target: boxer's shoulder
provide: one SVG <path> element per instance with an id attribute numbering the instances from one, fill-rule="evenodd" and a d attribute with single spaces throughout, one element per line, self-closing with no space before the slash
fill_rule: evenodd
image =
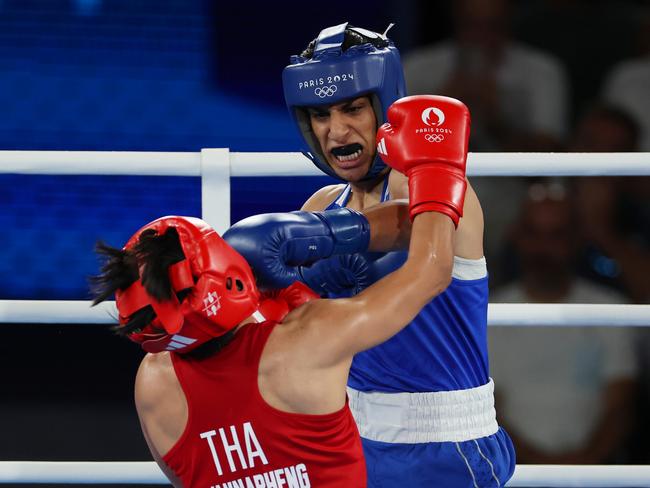
<path id="1" fill-rule="evenodd" d="M 183 390 L 175 372 L 170 352 L 160 352 L 153 354 L 147 354 L 141 363 L 136 376 L 135 395 L 135 405 L 148 445 L 159 455 L 164 455 L 177 443 L 184 431 L 188 418 L 188 404 Z"/>
<path id="2" fill-rule="evenodd" d="M 459 224 L 454 245 L 454 252 L 456 256 L 469 259 L 480 259 L 484 254 L 483 246 L 484 220 L 482 208 L 479 200 L 475 192 L 469 183 L 468 184 L 464 206 L 464 214 Z"/>
<path id="3" fill-rule="evenodd" d="M 170 352 L 161 352 L 154 354 L 150 353 L 145 356 L 140 365 L 136 377 L 136 401 L 140 398 L 140 402 L 144 407 L 151 401 L 155 402 L 161 397 L 166 396 L 170 387 L 180 387 L 174 369 Z"/>
<path id="4" fill-rule="evenodd" d="M 409 196 L 408 191 L 408 178 L 403 174 L 398 171 L 391 171 L 389 175 L 388 188 L 391 200 L 404 199 L 408 199 Z"/>
<path id="5" fill-rule="evenodd" d="M 329 185 L 322 188 L 315 192 L 302 206 L 301 210 L 308 211 L 320 211 L 326 209 L 340 194 L 346 186 L 345 184 L 336 184 L 332 185 Z"/>

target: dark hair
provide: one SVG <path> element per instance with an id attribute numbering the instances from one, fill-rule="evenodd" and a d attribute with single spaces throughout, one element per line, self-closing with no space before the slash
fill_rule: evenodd
<path id="1" fill-rule="evenodd" d="M 101 241 L 97 241 L 95 248 L 95 252 L 105 261 L 101 267 L 101 274 L 90 278 L 91 293 L 93 297 L 92 306 L 97 305 L 112 296 L 118 289 L 123 290 L 127 288 L 140 277 L 139 275 L 136 256 L 133 252 L 127 251 L 109 246 Z"/>
<path id="2" fill-rule="evenodd" d="M 345 29 L 344 36 L 344 41 L 341 46 L 343 52 L 353 46 L 365 44 L 369 43 L 378 48 L 383 48 L 389 46 L 389 40 L 379 37 L 370 37 L 363 34 L 354 29 L 353 26 L 349 26 Z M 313 58 L 314 50 L 318 39 L 313 39 L 299 56 L 309 59 Z"/>
<path id="3" fill-rule="evenodd" d="M 185 259 L 177 229 L 171 226 L 164 234 L 159 235 L 152 229 L 145 230 L 140 236 L 134 250 L 139 262 L 142 263 L 142 283 L 147 293 L 157 300 L 162 301 L 171 299 L 173 291 L 168 272 L 170 266 Z"/>
<path id="4" fill-rule="evenodd" d="M 154 229 L 147 229 L 140 236 L 135 246 L 130 250 L 126 250 L 114 248 L 102 242 L 97 242 L 95 250 L 105 260 L 101 268 L 101 274 L 90 278 L 91 290 L 94 297 L 92 304 L 97 305 L 111 296 L 118 290 L 125 290 L 139 278 L 139 272 L 138 263 L 142 263 L 142 284 L 149 295 L 160 301 L 169 300 L 172 296 L 173 291 L 167 271 L 168 267 L 185 258 L 180 242 L 177 230 L 171 227 L 162 235 L 157 235 Z M 156 314 L 151 306 L 146 306 L 133 314 L 125 326 L 117 326 L 113 328 L 116 333 L 123 336 L 138 331 L 154 320 Z M 176 294 L 180 302 L 188 294 L 190 290 L 182 290 Z"/>
<path id="5" fill-rule="evenodd" d="M 95 251 L 104 262 L 101 268 L 101 274 L 89 278 L 91 293 L 93 297 L 92 307 L 108 299 L 118 290 L 125 290 L 139 278 L 139 274 L 136 256 L 134 252 L 112 247 L 99 240 L 95 247 Z M 135 312 L 125 326 L 115 326 L 111 328 L 117 335 L 124 336 L 134 332 L 138 332 L 156 317 L 152 307 L 148 306 Z"/>

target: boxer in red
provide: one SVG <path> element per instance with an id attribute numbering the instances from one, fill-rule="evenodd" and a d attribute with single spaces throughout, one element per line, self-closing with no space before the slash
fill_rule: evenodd
<path id="1" fill-rule="evenodd" d="M 394 104 L 394 124 L 381 126 L 377 138 L 384 161 L 408 176 L 411 190 L 409 208 L 412 226 L 386 219 L 386 206 L 380 219 L 344 208 L 323 213 L 293 212 L 281 220 L 275 213 L 257 219 L 264 232 L 248 234 L 262 248 L 276 244 L 309 250 L 303 259 L 312 260 L 311 252 L 348 252 L 355 241 L 366 241 L 362 246 L 383 251 L 386 226 L 395 230 L 390 241 L 396 246 L 410 238 L 408 258 L 402 267 L 355 296 L 333 300 L 319 299 L 299 283 L 264 298 L 256 286 L 253 273 L 247 262 L 203 221 L 186 217 L 163 217 L 141 228 L 121 250 L 102 245 L 99 251 L 108 258 L 97 279 L 96 304 L 115 293 L 120 323 L 117 330 L 149 351 L 138 371 L 135 388 L 136 406 L 151 453 L 175 486 L 211 488 L 240 487 L 365 487 L 366 474 L 359 434 L 347 404 L 346 383 L 352 358 L 356 353 L 383 342 L 407 325 L 426 303 L 446 288 L 451 279 L 454 229 L 462 215 L 469 122 L 467 108 L 458 101 L 442 97 L 410 97 Z M 433 145 L 418 130 L 422 111 L 433 102 L 444 110 L 454 133 L 442 143 Z M 308 236 L 301 232 L 305 225 L 311 227 Z"/>

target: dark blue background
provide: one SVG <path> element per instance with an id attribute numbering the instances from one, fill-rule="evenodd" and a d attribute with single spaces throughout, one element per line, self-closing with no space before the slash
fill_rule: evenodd
<path id="1" fill-rule="evenodd" d="M 197 151 L 206 147 L 227 147 L 235 151 L 298 151 L 301 145 L 283 104 L 280 74 L 290 55 L 299 52 L 324 26 L 357 17 L 366 26 L 382 30 L 388 23 L 382 15 L 383 2 L 349 4 L 341 1 L 329 1 L 316 20 L 306 22 L 305 6 L 298 2 L 247 2 L 238 6 L 229 2 L 128 0 L 7 0 L 0 2 L 0 150 L 74 150 Z M 88 299 L 86 278 L 98 270 L 92 247 L 98 238 L 118 247 L 141 225 L 164 214 L 200 215 L 200 184 L 198 178 L 154 177 L 13 175 L 0 173 L 0 245 L 4 253 L 0 265 L 0 299 Z M 260 178 L 239 178 L 232 181 L 232 215 L 234 221 L 254 213 L 297 209 L 315 189 L 332 180 L 324 178 L 275 178 L 272 185 Z"/>

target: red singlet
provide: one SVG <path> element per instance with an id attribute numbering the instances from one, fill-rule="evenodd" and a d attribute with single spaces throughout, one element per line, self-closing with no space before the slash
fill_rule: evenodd
<path id="1" fill-rule="evenodd" d="M 188 422 L 182 437 L 162 459 L 181 480 L 185 488 L 303 488 L 312 487 L 353 488 L 366 486 L 366 474 L 360 438 L 348 405 L 334 413 L 323 415 L 294 414 L 280 411 L 267 404 L 259 392 L 257 379 L 260 357 L 269 336 L 276 324 L 270 323 L 245 325 L 235 335 L 231 343 L 222 350 L 208 358 L 198 359 L 171 354 L 173 364 L 188 403 Z"/>

